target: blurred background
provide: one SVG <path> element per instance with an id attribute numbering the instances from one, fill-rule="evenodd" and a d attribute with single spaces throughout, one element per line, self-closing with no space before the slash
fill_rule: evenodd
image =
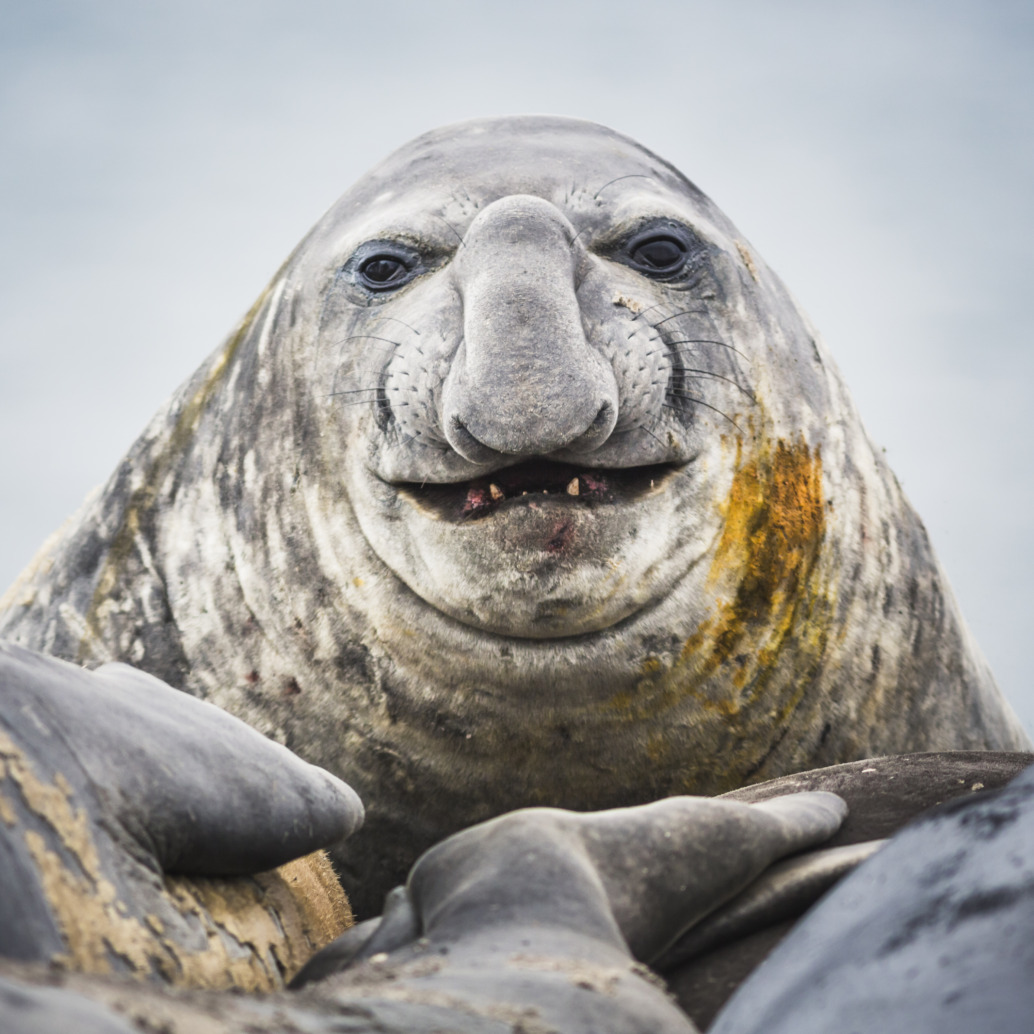
<path id="1" fill-rule="evenodd" d="M 216 347 L 306 230 L 354 179 L 393 148 L 430 127 L 475 116 L 527 112 L 578 115 L 622 130 L 673 162 L 717 201 L 811 313 L 838 360 L 874 440 L 882 446 L 925 522 L 976 636 L 1028 730 L 1034 732 L 1034 682 L 1028 672 L 1026 646 L 1034 624 L 1034 409 L 1030 306 L 1034 306 L 1034 2 L 1005 0 L 821 0 L 678 0 L 353 2 L 349 0 L 31 0 L 0 0 L 0 590 L 10 582 L 42 541 L 112 469 L 163 399 Z"/>

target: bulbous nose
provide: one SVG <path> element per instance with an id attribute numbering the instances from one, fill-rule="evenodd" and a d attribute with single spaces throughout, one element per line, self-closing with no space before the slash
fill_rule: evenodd
<path id="1" fill-rule="evenodd" d="M 477 463 L 500 453 L 519 456 L 546 455 L 566 448 L 584 452 L 601 444 L 612 432 L 618 413 L 617 387 L 611 367 L 586 340 L 575 290 L 576 244 L 574 227 L 555 206 L 539 197 L 516 195 L 497 200 L 477 215 L 468 230 L 453 266 L 464 307 L 464 338 L 443 388 L 443 421 L 446 437 L 459 454 Z"/>

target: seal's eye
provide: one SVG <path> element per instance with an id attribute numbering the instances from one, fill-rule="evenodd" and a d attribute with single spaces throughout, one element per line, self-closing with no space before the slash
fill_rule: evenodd
<path id="1" fill-rule="evenodd" d="M 637 272 L 651 279 L 668 282 L 675 286 L 682 284 L 699 265 L 706 252 L 706 245 L 691 228 L 671 218 L 656 218 L 641 226 L 638 231 L 608 249 L 604 246 L 602 253 L 630 267 Z"/>
<path id="2" fill-rule="evenodd" d="M 359 266 L 358 272 L 360 280 L 369 288 L 375 290 L 382 290 L 401 285 L 409 279 L 411 271 L 404 261 L 395 256 L 382 254 L 370 257 Z"/>
<path id="3" fill-rule="evenodd" d="M 630 259 L 632 264 L 641 271 L 648 274 L 670 275 L 679 271 L 685 262 L 688 251 L 682 242 L 670 236 L 655 236 L 635 243 L 634 247 L 630 250 Z"/>
<path id="4" fill-rule="evenodd" d="M 373 239 L 361 244 L 342 267 L 341 273 L 347 281 L 361 289 L 367 299 L 380 295 L 384 301 L 394 292 L 409 284 L 428 270 L 428 263 L 425 255 L 405 241 L 386 239 Z"/>

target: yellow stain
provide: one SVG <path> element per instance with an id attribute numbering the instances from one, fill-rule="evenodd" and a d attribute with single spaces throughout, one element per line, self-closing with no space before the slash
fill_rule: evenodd
<path id="1" fill-rule="evenodd" d="M 725 523 L 708 572 L 707 585 L 715 601 L 713 614 L 688 638 L 672 668 L 664 672 L 656 658 L 648 657 L 641 666 L 642 679 L 634 691 L 615 694 L 608 705 L 634 721 L 658 716 L 689 696 L 701 711 L 733 721 L 760 696 L 790 637 L 794 648 L 814 657 L 823 651 L 829 632 L 826 622 L 813 622 L 817 589 L 815 575 L 825 529 L 820 451 L 810 449 L 806 442 L 779 439 L 762 445 L 758 452 L 743 461 L 741 445 L 737 446 L 737 468 L 728 494 L 721 507 Z M 778 723 L 786 720 L 801 695 L 796 691 L 777 705 Z M 660 745 L 652 742 L 647 753 L 659 757 Z"/>
<path id="2" fill-rule="evenodd" d="M 23 841 L 32 859 L 41 890 L 64 943 L 64 950 L 49 961 L 54 965 L 88 973 L 112 973 L 115 958 L 137 980 L 157 980 L 183 987 L 269 991 L 281 988 L 309 957 L 352 924 L 350 907 L 326 857 L 321 851 L 262 874 L 237 879 L 157 878 L 148 873 L 128 882 L 143 896 L 121 901 L 117 887 L 106 877 L 87 812 L 76 806 L 75 792 L 59 772 L 51 782 L 41 776 L 12 739 L 0 729 L 0 756 L 3 760 L 2 784 L 13 790 L 33 820 L 23 831 Z M 18 822 L 11 797 L 2 794 L 4 820 L 9 826 Z M 151 909 L 162 911 L 178 925 L 175 931 Z M 49 829 L 57 837 L 48 839 L 39 831 Z"/>

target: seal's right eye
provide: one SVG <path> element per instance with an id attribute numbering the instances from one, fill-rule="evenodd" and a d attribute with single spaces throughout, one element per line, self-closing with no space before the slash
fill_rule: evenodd
<path id="1" fill-rule="evenodd" d="M 630 257 L 635 264 L 650 272 L 667 273 L 677 271 L 684 264 L 686 249 L 682 242 L 669 237 L 657 237 L 638 243 Z"/>
<path id="2" fill-rule="evenodd" d="M 358 269 L 358 274 L 362 284 L 372 290 L 384 290 L 400 286 L 409 280 L 412 270 L 399 256 L 379 254 L 371 257 L 362 262 Z"/>

